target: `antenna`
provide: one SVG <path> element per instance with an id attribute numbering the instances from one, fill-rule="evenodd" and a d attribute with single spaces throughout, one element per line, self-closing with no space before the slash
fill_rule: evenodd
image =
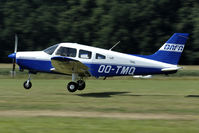
<path id="1" fill-rule="evenodd" d="M 120 41 L 118 41 L 113 47 L 109 49 L 110 51 L 120 43 Z"/>

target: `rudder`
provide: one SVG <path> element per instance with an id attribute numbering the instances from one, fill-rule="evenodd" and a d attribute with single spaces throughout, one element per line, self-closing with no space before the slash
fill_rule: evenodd
<path id="1" fill-rule="evenodd" d="M 172 37 L 155 53 L 152 55 L 148 56 L 149 59 L 155 60 L 166 63 L 177 65 L 181 56 L 181 54 L 183 51 L 184 47 L 189 35 L 188 33 L 174 33 Z"/>

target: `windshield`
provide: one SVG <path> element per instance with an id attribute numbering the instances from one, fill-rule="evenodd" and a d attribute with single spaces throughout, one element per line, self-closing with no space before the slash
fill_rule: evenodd
<path id="1" fill-rule="evenodd" d="M 52 55 L 55 50 L 58 46 L 58 44 L 54 45 L 44 50 L 43 51 L 48 54 L 51 55 Z"/>

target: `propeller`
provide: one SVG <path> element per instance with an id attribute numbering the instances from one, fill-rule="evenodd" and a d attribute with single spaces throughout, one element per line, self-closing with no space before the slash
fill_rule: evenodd
<path id="1" fill-rule="evenodd" d="M 11 75 L 12 73 L 12 77 L 14 77 L 16 73 L 15 71 L 16 61 L 16 56 L 18 43 L 18 37 L 16 33 L 15 35 L 15 42 L 14 53 L 13 53 L 15 57 L 13 59 L 13 65 Z"/>

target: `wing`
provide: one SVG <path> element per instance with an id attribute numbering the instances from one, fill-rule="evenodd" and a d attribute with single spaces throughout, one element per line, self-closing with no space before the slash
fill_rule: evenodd
<path id="1" fill-rule="evenodd" d="M 89 69 L 87 66 L 80 62 L 81 61 L 75 60 L 67 57 L 59 56 L 55 56 L 57 57 L 52 57 L 51 60 L 52 66 L 55 68 L 51 69 L 52 71 L 61 73 L 65 74 L 69 74 L 76 73 L 80 75 L 78 76 L 90 76 Z"/>

